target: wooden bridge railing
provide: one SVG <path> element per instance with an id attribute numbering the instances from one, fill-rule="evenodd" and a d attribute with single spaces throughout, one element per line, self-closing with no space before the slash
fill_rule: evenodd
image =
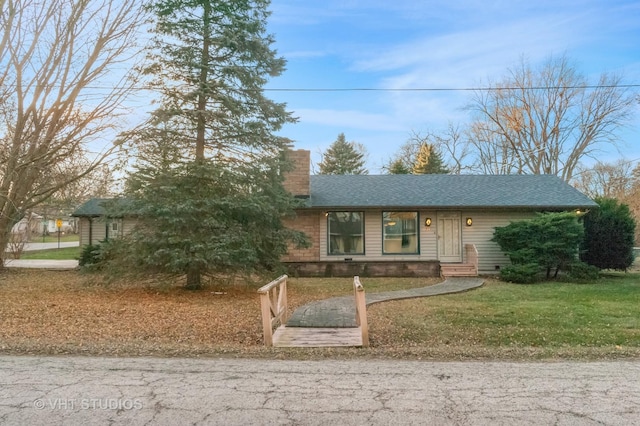
<path id="1" fill-rule="evenodd" d="M 479 257 L 477 247 L 473 244 L 467 244 L 465 245 L 466 263 L 473 265 L 475 269 L 475 273 L 477 276 L 478 272 L 478 268 L 479 266 L 478 257 Z"/>
<path id="2" fill-rule="evenodd" d="M 360 281 L 359 276 L 354 276 L 354 290 L 356 313 L 356 324 L 360 327 L 362 336 L 362 345 L 365 347 L 369 347 L 368 327 L 366 307 L 366 301 L 364 288 Z"/>
<path id="3" fill-rule="evenodd" d="M 273 346 L 274 326 L 285 324 L 288 318 L 287 305 L 287 275 L 283 275 L 257 290 L 260 296 L 264 341 L 266 346 Z M 369 347 L 369 342 L 365 292 L 358 276 L 355 276 L 353 285 L 355 301 L 356 323 L 360 329 L 362 338 L 362 346 Z"/>
<path id="4" fill-rule="evenodd" d="M 285 324 L 288 318 L 287 305 L 287 275 L 283 275 L 257 290 L 260 295 L 264 340 L 266 346 L 273 346 L 273 328 L 278 324 Z"/>

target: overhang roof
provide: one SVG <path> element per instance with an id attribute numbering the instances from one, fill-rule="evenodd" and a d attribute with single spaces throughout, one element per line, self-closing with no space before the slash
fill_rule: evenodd
<path id="1" fill-rule="evenodd" d="M 459 175 L 432 174 L 428 175 L 312 175 L 310 182 L 310 196 L 306 207 L 315 208 L 406 208 L 413 207 L 436 208 L 512 208 L 535 209 L 572 209 L 597 207 L 596 203 L 555 175 Z"/>
<path id="2" fill-rule="evenodd" d="M 71 215 L 75 217 L 98 217 L 106 215 L 106 208 L 109 204 L 114 207 L 122 206 L 122 204 L 126 202 L 124 199 L 100 198 L 93 198 L 84 203 L 77 208 Z"/>

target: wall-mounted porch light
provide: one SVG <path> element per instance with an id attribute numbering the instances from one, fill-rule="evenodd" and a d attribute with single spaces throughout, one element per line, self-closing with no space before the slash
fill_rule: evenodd
<path id="1" fill-rule="evenodd" d="M 473 223 L 472 218 L 468 217 L 467 219 L 466 217 L 466 225 L 470 227 L 470 225 L 471 227 Z"/>
<path id="2" fill-rule="evenodd" d="M 432 219 L 429 217 L 426 218 L 424 223 L 426 227 L 430 227 L 432 223 Z"/>

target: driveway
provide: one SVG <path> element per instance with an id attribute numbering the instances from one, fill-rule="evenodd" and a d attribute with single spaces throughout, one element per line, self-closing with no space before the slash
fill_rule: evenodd
<path id="1" fill-rule="evenodd" d="M 68 270 L 78 268 L 78 260 L 73 259 L 67 260 L 53 260 L 31 259 L 6 259 L 4 266 L 10 268 L 46 269 Z"/>
<path id="2" fill-rule="evenodd" d="M 263 424 L 304 425 L 403 425 L 408 424 L 467 425 L 640 425 L 640 361 L 585 363 L 581 362 L 525 363 L 499 362 L 430 362 L 362 359 L 343 361 L 303 361 L 248 359 L 187 359 L 0 356 L 0 425 L 40 424 L 99 425 L 105 424 L 158 425 L 190 424 L 217 425 L 259 425 Z"/>
<path id="3" fill-rule="evenodd" d="M 78 267 L 78 260 L 41 260 L 19 259 L 12 259 L 8 253 L 4 267 L 19 268 L 52 269 L 58 269 L 63 270 L 70 269 L 74 269 Z M 58 243 L 41 243 L 34 242 L 30 243 L 26 243 L 22 251 L 50 250 L 58 248 Z M 60 248 L 73 247 L 79 247 L 79 242 L 60 242 Z"/>
<path id="4" fill-rule="evenodd" d="M 54 249 L 58 248 L 58 242 L 43 243 L 35 242 L 24 243 L 23 251 L 32 251 L 43 250 Z M 60 248 L 75 247 L 79 247 L 79 241 L 73 241 L 71 242 L 60 242 Z M 7 248 L 7 252 L 11 252 L 8 246 Z"/>

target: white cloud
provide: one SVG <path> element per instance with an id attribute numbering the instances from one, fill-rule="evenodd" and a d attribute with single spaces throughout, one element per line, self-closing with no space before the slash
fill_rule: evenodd
<path id="1" fill-rule="evenodd" d="M 282 52 L 282 56 L 288 60 L 306 58 L 319 58 L 328 55 L 328 53 L 324 51 L 318 50 L 301 50 L 297 51 Z"/>
<path id="2" fill-rule="evenodd" d="M 402 131 L 406 130 L 406 126 L 395 117 L 377 113 L 370 113 L 362 111 L 350 110 L 318 109 L 296 109 L 292 115 L 299 117 L 300 123 L 317 124 L 342 128 L 361 129 L 383 131 Z"/>

